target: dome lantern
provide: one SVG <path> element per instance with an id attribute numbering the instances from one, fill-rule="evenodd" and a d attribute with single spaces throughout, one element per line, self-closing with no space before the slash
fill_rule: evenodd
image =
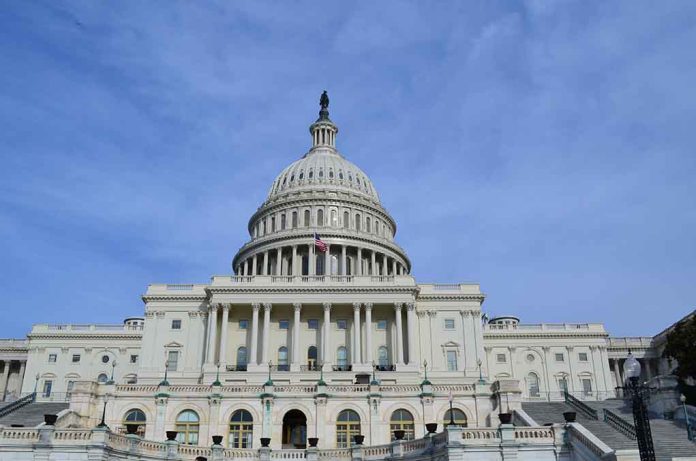
<path id="1" fill-rule="evenodd" d="M 329 102 L 329 98 L 326 90 L 325 89 L 320 98 L 320 107 L 319 118 L 311 125 L 309 129 L 312 136 L 312 149 L 319 147 L 326 147 L 335 148 L 335 140 L 338 129 L 334 123 L 330 120 L 328 110 Z"/>

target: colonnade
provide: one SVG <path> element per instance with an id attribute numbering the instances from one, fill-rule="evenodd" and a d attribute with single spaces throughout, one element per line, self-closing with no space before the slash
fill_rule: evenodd
<path id="1" fill-rule="evenodd" d="M 326 243 L 327 248 L 323 255 L 324 259 L 321 265 L 316 257 L 317 253 L 314 242 L 310 244 L 283 246 L 256 253 L 239 262 L 235 269 L 237 275 L 247 276 L 254 275 L 273 275 L 277 276 L 300 275 L 360 275 L 403 275 L 407 273 L 405 266 L 397 259 L 385 253 L 353 246 Z M 306 268 L 303 267 L 303 257 L 307 257 L 308 263 Z M 337 258 L 337 266 L 332 265 L 332 255 Z M 315 264 L 310 263 L 315 260 Z"/>
<path id="2" fill-rule="evenodd" d="M 26 360 L 19 360 L 19 369 L 12 372 L 14 375 L 15 371 L 19 376 L 17 388 L 12 390 L 12 391 L 8 388 L 10 380 L 10 376 L 13 360 L 3 360 L 3 370 L 1 375 L 0 373 L 0 401 L 4 401 L 8 395 L 14 392 L 18 395 L 21 391 L 21 387 L 26 367 Z"/>
<path id="3" fill-rule="evenodd" d="M 393 306 L 396 334 L 395 349 L 392 353 L 392 361 L 397 365 L 418 365 L 416 348 L 417 328 L 415 304 L 395 302 Z M 353 365 L 371 365 L 375 359 L 373 355 L 372 320 L 373 303 L 354 302 L 353 307 L 353 330 L 350 343 L 351 361 Z M 229 330 L 229 314 L 231 309 L 237 307 L 230 304 L 214 304 L 209 307 L 205 363 L 210 364 L 218 363 L 223 367 L 228 364 L 228 358 L 226 354 Z M 273 307 L 272 303 L 252 303 L 252 313 L 248 360 L 249 365 L 265 365 L 271 360 L 270 349 L 271 314 Z M 331 341 L 331 319 L 332 303 L 323 303 L 323 321 L 321 327 L 321 361 L 327 366 L 335 362 Z M 294 302 L 293 309 L 291 363 L 294 370 L 307 360 L 306 352 L 300 351 L 300 319 L 302 304 Z M 259 350 L 260 311 L 263 310 L 263 324 L 261 341 Z M 404 341 L 404 328 L 402 320 L 402 311 L 406 309 L 406 341 Z M 221 317 L 220 338 L 218 338 L 218 321 Z M 362 348 L 363 324 L 365 342 Z M 362 314 L 364 310 L 364 324 Z"/>

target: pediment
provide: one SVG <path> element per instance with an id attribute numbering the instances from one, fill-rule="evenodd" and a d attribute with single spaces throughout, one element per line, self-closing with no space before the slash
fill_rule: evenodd
<path id="1" fill-rule="evenodd" d="M 175 341 L 173 341 L 165 345 L 165 347 L 168 348 L 180 348 L 184 346 L 182 344 Z"/>

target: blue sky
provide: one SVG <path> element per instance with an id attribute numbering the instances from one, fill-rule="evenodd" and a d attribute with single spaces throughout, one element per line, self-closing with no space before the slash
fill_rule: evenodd
<path id="1" fill-rule="evenodd" d="M 205 283 L 212 274 L 230 273 L 230 260 L 246 239 L 246 221 L 263 200 L 274 177 L 309 148 L 308 125 L 316 118 L 320 91 L 330 90 L 332 119 L 339 125 L 338 149 L 369 174 L 399 227 L 396 238 L 412 258 L 414 275 L 422 282 L 478 281 L 488 296 L 483 308 L 491 315 L 513 312 L 527 322 L 603 322 L 614 335 L 652 335 L 696 307 L 696 52 L 696 2 L 483 1 L 479 2 L 74 2 L 6 0 L 0 18 L 0 284 L 3 318 L 0 337 L 22 337 L 34 322 L 116 322 L 144 311 L 140 297 L 149 283 Z"/>

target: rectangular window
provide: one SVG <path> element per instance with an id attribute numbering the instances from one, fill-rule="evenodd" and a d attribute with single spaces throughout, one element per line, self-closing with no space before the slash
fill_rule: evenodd
<path id="1" fill-rule="evenodd" d="M 43 386 L 43 392 L 42 390 L 43 397 L 48 397 L 51 395 L 52 385 L 52 380 L 45 380 Z"/>
<path id="2" fill-rule="evenodd" d="M 167 360 L 166 365 L 168 371 L 176 371 L 178 367 L 178 363 L 179 353 L 178 351 L 169 351 L 167 356 Z"/>
<path id="3" fill-rule="evenodd" d="M 448 371 L 457 371 L 457 356 L 456 351 L 447 351 L 447 361 Z"/>
<path id="4" fill-rule="evenodd" d="M 568 390 L 568 383 L 566 379 L 567 378 L 561 378 L 558 380 L 559 390 L 563 392 L 567 392 Z"/>
<path id="5" fill-rule="evenodd" d="M 49 354 L 48 358 L 48 362 L 51 363 L 55 363 L 57 360 L 57 354 Z"/>
<path id="6" fill-rule="evenodd" d="M 496 355 L 497 359 L 497 362 L 500 363 L 505 363 L 506 361 L 506 355 L 504 354 L 498 354 Z"/>
<path id="7" fill-rule="evenodd" d="M 72 363 L 79 363 L 81 358 L 80 354 L 73 354 L 72 357 Z"/>
<path id="8" fill-rule="evenodd" d="M 592 393 L 592 383 L 591 379 L 587 378 L 584 378 L 580 381 L 582 381 L 583 393 L 586 396 L 590 396 Z"/>
<path id="9" fill-rule="evenodd" d="M 176 330 L 180 330 L 181 328 L 181 320 L 179 319 L 173 319 L 171 323 L 171 329 Z"/>
<path id="10" fill-rule="evenodd" d="M 307 323 L 308 327 L 308 329 L 313 330 L 318 330 L 319 328 L 319 320 L 317 319 L 308 319 Z"/>
<path id="11" fill-rule="evenodd" d="M 343 319 L 339 319 L 341 320 L 337 320 L 336 325 L 337 325 L 337 329 L 342 330 L 347 330 L 347 320 Z"/>
<path id="12" fill-rule="evenodd" d="M 376 325 L 376 329 L 379 330 L 386 330 L 387 328 L 387 321 L 385 320 L 378 320 Z"/>
<path id="13" fill-rule="evenodd" d="M 68 393 L 72 392 L 74 385 L 74 381 L 70 380 L 67 383 L 67 393 Z"/>
<path id="14" fill-rule="evenodd" d="M 133 354 L 131 355 L 130 356 L 130 363 L 134 364 L 137 363 L 138 359 L 138 355 Z"/>
<path id="15" fill-rule="evenodd" d="M 289 320 L 285 319 L 281 319 L 283 320 L 279 320 L 278 324 L 278 328 L 282 330 L 288 330 L 289 328 Z"/>
<path id="16" fill-rule="evenodd" d="M 556 353 L 555 356 L 555 361 L 558 362 L 564 362 L 564 354 L 562 353 Z"/>
<path id="17" fill-rule="evenodd" d="M 583 362 L 587 362 L 588 360 L 588 354 L 586 353 L 580 353 L 578 354 L 579 358 L 579 361 Z"/>
<path id="18" fill-rule="evenodd" d="M 238 328 L 241 330 L 247 330 L 249 321 L 246 319 L 240 319 L 239 321 Z"/>
<path id="19" fill-rule="evenodd" d="M 455 320 L 453 319 L 445 319 L 444 322 L 444 326 L 446 330 L 451 330 L 455 329 Z"/>

